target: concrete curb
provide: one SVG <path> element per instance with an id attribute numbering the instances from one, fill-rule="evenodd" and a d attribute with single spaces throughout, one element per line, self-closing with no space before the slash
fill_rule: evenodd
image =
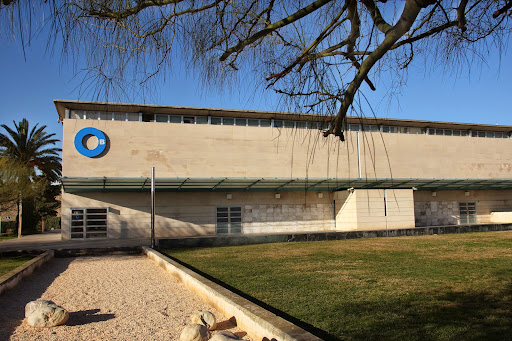
<path id="1" fill-rule="evenodd" d="M 15 269 L 0 277 L 0 295 L 5 291 L 14 287 L 24 278 L 30 275 L 40 266 L 54 257 L 54 250 L 47 250 L 45 252 Z"/>
<path id="2" fill-rule="evenodd" d="M 274 339 L 280 341 L 317 341 L 321 339 L 286 320 L 274 314 L 221 286 L 201 276 L 166 256 L 148 247 L 142 247 L 144 254 L 182 282 L 187 287 L 194 292 L 205 301 L 220 311 L 228 317 L 235 316 L 238 326 L 249 334 L 252 340 L 270 340 Z"/>

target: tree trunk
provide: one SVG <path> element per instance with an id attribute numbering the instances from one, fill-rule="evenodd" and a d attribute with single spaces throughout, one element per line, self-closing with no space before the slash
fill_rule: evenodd
<path id="1" fill-rule="evenodd" d="M 45 229 L 45 219 L 44 217 L 40 218 L 42 219 L 41 224 L 42 222 L 41 228 L 41 232 L 43 233 Z"/>
<path id="2" fill-rule="evenodd" d="M 22 198 L 21 193 L 19 197 L 18 208 L 18 238 L 21 238 L 22 226 Z"/>

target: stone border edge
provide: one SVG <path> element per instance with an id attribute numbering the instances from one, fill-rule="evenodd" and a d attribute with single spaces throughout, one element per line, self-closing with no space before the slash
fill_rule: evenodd
<path id="1" fill-rule="evenodd" d="M 28 261 L 24 264 L 5 274 L 0 277 L 0 295 L 5 291 L 14 287 L 24 278 L 30 275 L 40 266 L 54 257 L 54 250 L 48 250 L 43 253 Z"/>
<path id="2" fill-rule="evenodd" d="M 202 299 L 227 316 L 235 316 L 238 326 L 245 331 L 253 340 L 274 339 L 280 341 L 317 341 L 322 339 L 310 333 L 286 320 L 247 300 L 225 288 L 209 280 L 180 264 L 168 257 L 148 247 L 142 247 L 143 253 L 176 278 L 188 288 L 194 292 Z"/>

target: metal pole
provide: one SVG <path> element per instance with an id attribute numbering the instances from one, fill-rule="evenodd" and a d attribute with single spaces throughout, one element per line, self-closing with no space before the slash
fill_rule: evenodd
<path id="1" fill-rule="evenodd" d="M 388 225 L 387 204 L 386 189 L 384 189 L 384 212 L 385 216 L 386 230 L 386 236 L 389 236 L 388 231 Z"/>
<path id="2" fill-rule="evenodd" d="M 357 155 L 358 169 L 358 178 L 361 178 L 361 165 L 360 140 L 360 135 L 358 130 L 356 133 Z"/>
<path id="3" fill-rule="evenodd" d="M 154 227 L 155 219 L 155 167 L 152 167 L 151 174 L 151 247 L 155 249 L 155 225 Z"/>

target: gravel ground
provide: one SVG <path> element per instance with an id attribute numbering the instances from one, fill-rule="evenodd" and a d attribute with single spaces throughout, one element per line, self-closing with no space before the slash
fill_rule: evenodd
<path id="1" fill-rule="evenodd" d="M 219 329 L 229 329 L 241 336 L 246 334 L 237 329 L 232 329 L 233 323 L 220 313 L 204 302 L 170 275 L 147 258 L 139 256 L 103 256 L 97 257 L 63 258 L 51 260 L 26 279 L 18 286 L 0 296 L 0 340 L 178 340 L 183 327 L 188 323 L 190 314 L 199 310 L 208 310 L 215 314 L 219 323 Z M 36 329 L 23 322 L 25 304 L 36 299 L 50 300 L 68 310 L 70 317 L 67 325 L 50 328 Z"/>

